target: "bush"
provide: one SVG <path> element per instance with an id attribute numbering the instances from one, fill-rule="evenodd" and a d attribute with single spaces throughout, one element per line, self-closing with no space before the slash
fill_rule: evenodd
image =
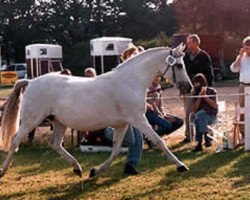
<path id="1" fill-rule="evenodd" d="M 134 43 L 138 46 L 142 46 L 146 49 L 155 47 L 164 46 L 169 46 L 170 44 L 171 38 L 167 36 L 164 32 L 160 32 L 157 36 L 149 40 L 139 40 Z"/>
<path id="2" fill-rule="evenodd" d="M 70 69 L 73 75 L 77 75 L 81 76 L 83 75 L 83 71 L 86 67 L 90 67 L 90 46 L 89 41 L 85 41 L 78 43 L 70 47 L 65 47 L 63 50 L 64 55 L 63 58 L 63 64 L 64 68 L 66 68 Z"/>

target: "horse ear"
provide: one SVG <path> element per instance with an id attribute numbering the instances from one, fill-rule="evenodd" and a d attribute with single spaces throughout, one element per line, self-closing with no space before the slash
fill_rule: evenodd
<path id="1" fill-rule="evenodd" d="M 181 52 L 183 52 L 185 50 L 186 46 L 187 45 L 182 43 L 182 47 L 180 51 Z"/>
<path id="2" fill-rule="evenodd" d="M 183 43 L 182 43 L 178 45 L 175 49 L 177 52 L 180 52 L 183 46 Z"/>
<path id="3" fill-rule="evenodd" d="M 172 50 L 176 53 L 174 55 L 178 57 L 184 56 L 184 53 L 183 52 L 186 46 L 184 43 L 180 43 L 177 47 Z"/>

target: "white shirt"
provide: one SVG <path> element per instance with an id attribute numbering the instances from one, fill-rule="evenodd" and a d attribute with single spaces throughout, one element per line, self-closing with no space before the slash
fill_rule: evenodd
<path id="1" fill-rule="evenodd" d="M 232 72 L 236 72 L 234 73 L 240 72 L 240 82 L 247 84 L 250 84 L 250 56 L 248 56 L 245 54 L 244 54 L 240 62 L 240 66 L 237 66 L 234 61 L 230 67 Z"/>

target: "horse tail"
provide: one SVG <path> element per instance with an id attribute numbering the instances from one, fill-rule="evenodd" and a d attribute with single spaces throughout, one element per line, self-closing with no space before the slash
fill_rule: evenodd
<path id="1" fill-rule="evenodd" d="M 0 149 L 4 151 L 8 151 L 9 150 L 11 141 L 17 130 L 19 126 L 20 120 L 20 106 L 22 98 L 23 95 L 22 95 L 29 82 L 28 80 L 23 80 L 17 82 L 14 87 L 13 92 L 12 92 L 4 105 L 4 108 L 2 118 L 2 130 L 0 133 Z"/>

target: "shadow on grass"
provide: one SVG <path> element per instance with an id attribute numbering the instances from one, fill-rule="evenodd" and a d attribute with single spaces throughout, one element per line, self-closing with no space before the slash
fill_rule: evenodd
<path id="1" fill-rule="evenodd" d="M 189 160 L 193 162 L 197 159 L 197 161 L 192 164 L 189 165 L 190 171 L 182 173 L 178 173 L 178 172 L 172 170 L 167 173 L 166 174 L 166 178 L 161 181 L 163 182 L 159 183 L 165 185 L 163 184 L 169 185 L 179 183 L 184 180 L 189 179 L 201 178 L 214 173 L 215 172 L 220 168 L 225 166 L 236 159 L 242 154 L 243 150 L 242 149 L 235 151 L 228 151 L 220 153 L 200 154 L 191 153 L 187 154 L 183 154 L 183 157 L 185 161 Z"/>
<path id="2" fill-rule="evenodd" d="M 168 158 L 161 150 L 157 149 L 149 149 L 151 150 L 144 151 L 142 157 L 141 163 L 140 164 L 140 168 L 145 171 L 149 172 L 153 171 L 158 168 L 164 166 L 175 166 L 175 164 L 171 163 Z M 171 151 L 179 160 L 184 161 L 192 160 L 200 157 L 200 155 L 191 153 L 190 152 L 191 149 L 189 144 L 187 145 L 186 143 L 185 145 L 178 143 L 178 144 L 171 146 Z"/>
<path id="3" fill-rule="evenodd" d="M 125 177 L 123 174 L 124 160 L 119 158 L 105 171 L 93 179 L 82 182 L 77 176 L 74 182 L 69 184 L 58 184 L 52 187 L 43 188 L 43 189 L 34 191 L 44 196 L 48 199 L 76 199 L 81 198 L 88 193 L 92 191 L 96 191 L 104 187 L 108 187 L 118 182 Z M 14 156 L 14 160 L 13 167 L 21 166 L 28 167 L 22 171 L 18 171 L 17 174 L 19 174 L 23 177 L 26 177 L 38 175 L 38 176 L 47 171 L 57 171 L 65 169 L 70 168 L 69 164 L 53 151 L 42 145 L 32 146 L 34 147 L 27 146 L 23 146 L 18 153 Z M 102 163 L 108 158 L 110 153 L 83 153 L 78 150 L 73 150 L 69 153 L 71 153 L 76 157 L 83 168 L 83 173 L 88 174 L 89 170 L 94 166 L 98 166 Z M 0 199 L 10 199 L 19 198 L 21 199 L 33 194 L 30 192 L 21 192 L 17 193 L 14 193 L 7 195 L 0 196 Z M 63 176 L 74 176 L 73 172 L 69 170 L 69 173 L 61 174 Z M 5 156 L 2 152 L 0 161 L 2 162 Z M 33 167 L 31 167 L 35 164 L 39 164 Z"/>
<path id="4" fill-rule="evenodd" d="M 7 195 L 1 195 L 0 193 L 0 199 L 7 200 L 15 199 L 16 198 L 20 199 L 20 198 L 25 196 L 27 194 L 24 192 L 18 192 L 13 194 Z"/>
<path id="5" fill-rule="evenodd" d="M 239 160 L 239 161 L 234 164 L 231 168 L 231 170 L 227 175 L 227 177 L 232 178 L 239 178 L 239 180 L 235 181 L 233 185 L 234 188 L 238 188 L 243 187 L 250 184 L 250 161 L 249 152 L 244 152 L 243 156 Z"/>
<path id="6" fill-rule="evenodd" d="M 181 187 L 181 182 L 188 180 L 203 178 L 212 174 L 218 170 L 218 169 L 227 165 L 231 162 L 239 158 L 243 153 L 243 149 L 235 151 L 229 151 L 216 154 L 215 153 L 207 154 L 201 154 L 189 153 L 187 148 L 186 151 L 181 149 L 181 152 L 175 152 L 175 155 L 180 158 L 185 163 L 193 163 L 189 165 L 190 171 L 186 172 L 180 173 L 173 169 L 171 169 L 166 173 L 164 178 L 159 182 L 159 187 L 157 186 L 151 189 L 146 191 L 142 191 L 142 193 L 133 195 L 130 199 L 139 199 L 147 197 L 149 199 L 152 195 L 152 199 L 156 193 L 157 194 L 168 191 L 172 191 L 176 186 Z M 240 181 L 236 183 L 235 187 L 243 186 L 250 183 L 250 173 L 249 175 L 250 170 L 248 166 L 250 165 L 250 158 L 246 156 L 238 162 L 235 166 L 235 170 L 227 176 L 231 177 L 237 177 L 242 175 L 244 177 Z M 245 173 L 248 173 L 248 175 L 244 176 Z"/>
<path id="7" fill-rule="evenodd" d="M 17 173 L 24 177 L 28 177 L 33 176 L 44 173 L 48 171 L 58 171 L 62 170 L 69 169 L 68 176 L 74 176 L 73 171 L 73 167 L 71 167 L 69 163 L 53 150 L 48 147 L 47 145 L 43 145 L 34 143 L 33 145 L 22 145 L 17 153 L 13 157 L 13 162 L 10 168 L 19 167 L 23 167 Z M 68 151 L 78 160 L 83 170 L 83 173 L 87 173 L 93 167 L 98 166 L 104 162 L 110 156 L 110 152 L 104 153 L 83 153 L 78 149 L 72 149 Z M 161 150 L 151 150 L 143 152 L 143 157 L 139 169 L 143 169 L 145 171 L 153 171 L 157 168 L 164 166 L 172 165 L 167 158 L 162 152 Z M 4 153 L 0 153 L 0 162 L 3 162 L 6 156 Z M 184 150 L 177 152 L 178 156 L 183 157 L 182 153 L 186 151 L 185 148 Z M 122 162 L 119 167 L 123 169 L 124 165 Z M 122 154 L 122 158 L 126 158 L 126 154 Z M 157 162 L 152 162 L 153 160 L 157 160 Z M 178 148 L 174 146 L 173 148 Z M 108 170 L 111 168 L 109 166 Z"/>
<path id="8" fill-rule="evenodd" d="M 49 200 L 66 199 L 64 200 L 73 199 L 85 199 L 85 196 L 92 192 L 96 193 L 99 189 L 107 188 L 119 182 L 122 178 L 126 177 L 122 175 L 122 170 L 119 170 L 120 166 L 122 166 L 122 160 L 119 160 L 121 161 L 115 163 L 115 164 L 110 166 L 109 170 L 106 171 L 96 177 L 92 179 L 80 179 L 76 177 L 75 181 L 72 183 L 61 184 L 57 184 L 54 186 L 50 186 L 36 191 L 11 194 L 9 195 L 0 196 L 0 199 L 5 199 L 20 198 L 20 199 L 24 198 L 24 199 L 28 196 L 32 196 L 32 192 L 38 193 L 40 196 Z"/>
<path id="9" fill-rule="evenodd" d="M 106 171 L 96 177 L 92 179 L 86 179 L 82 181 L 78 181 L 73 183 L 74 184 L 68 184 L 52 187 L 47 188 L 39 191 L 42 195 L 48 197 L 49 200 L 63 199 L 67 200 L 68 199 L 85 199 L 87 194 L 88 196 L 91 192 L 98 193 L 98 190 L 106 188 L 108 188 L 113 185 L 119 182 L 125 177 L 119 169 L 122 164 L 123 163 L 119 162 L 114 165 L 113 165 Z M 101 180 L 103 181 L 98 181 Z"/>
<path id="10" fill-rule="evenodd" d="M 171 149 L 179 149 L 174 154 L 185 163 L 189 163 L 190 172 L 179 173 L 170 167 L 165 175 L 165 176 L 159 183 L 160 187 L 151 189 L 135 195 L 133 198 L 142 198 L 149 195 L 153 195 L 159 191 L 168 191 L 184 180 L 195 179 L 208 176 L 220 168 L 239 158 L 239 156 L 243 154 L 242 158 L 240 157 L 239 162 L 233 165 L 233 171 L 226 175 L 229 177 L 233 177 L 244 176 L 239 182 L 235 184 L 235 187 L 240 187 L 243 185 L 250 183 L 250 175 L 245 175 L 250 172 L 249 168 L 250 160 L 245 153 L 245 156 L 242 149 L 235 151 L 230 151 L 217 154 L 201 154 L 189 153 L 190 149 L 186 146 L 182 147 L 178 145 L 171 147 Z M 76 178 L 75 183 L 57 185 L 52 187 L 43 188 L 38 192 L 50 199 L 74 199 L 81 198 L 89 193 L 105 188 L 117 183 L 124 178 L 123 173 L 124 162 L 122 158 L 117 160 L 104 172 L 97 177 L 98 178 L 83 183 Z M 56 153 L 47 147 L 42 145 L 32 147 L 24 146 L 14 157 L 15 162 L 13 166 L 29 166 L 33 164 L 39 164 L 39 166 L 18 172 L 23 176 L 29 176 L 38 175 L 49 170 L 56 171 L 70 168 L 69 164 Z M 160 167 L 173 165 L 161 151 L 157 150 L 143 151 L 142 161 L 140 165 L 139 170 L 150 172 Z M 88 170 L 94 166 L 98 166 L 102 163 L 109 157 L 110 153 L 103 153 L 89 154 L 83 153 L 78 150 L 72 150 L 71 152 L 79 161 L 83 169 L 83 173 L 88 173 Z M 14 193 L 0 198 L 3 199 L 24 197 L 29 193 Z M 66 175 L 69 176 L 73 175 L 73 171 L 69 171 Z M 1 161 L 3 161 L 1 153 Z"/>
<path id="11" fill-rule="evenodd" d="M 48 171 L 58 171 L 67 169 L 71 169 L 72 174 L 70 175 L 74 176 L 73 171 L 73 167 L 65 160 L 58 154 L 56 152 L 45 145 L 36 144 L 31 146 L 29 145 L 23 145 L 16 154 L 14 154 L 12 163 L 11 168 L 20 167 L 20 166 L 24 168 L 16 172 L 24 177 L 34 176 L 35 175 L 44 173 Z M 79 149 L 75 149 L 69 151 L 71 155 L 73 155 L 79 162 L 83 169 L 83 172 L 91 168 L 96 165 L 99 165 L 108 158 L 109 154 L 105 153 L 93 154 L 94 153 L 88 154 L 81 153 Z M 2 163 L 6 157 L 6 154 L 0 152 L 0 162 Z"/>

